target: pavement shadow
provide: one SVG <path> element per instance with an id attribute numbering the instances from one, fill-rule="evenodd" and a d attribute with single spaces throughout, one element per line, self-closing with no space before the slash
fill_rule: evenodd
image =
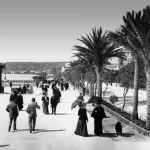
<path id="1" fill-rule="evenodd" d="M 147 101 L 145 100 L 137 102 L 140 104 L 138 105 L 146 105 L 147 103 Z"/>
<path id="2" fill-rule="evenodd" d="M 96 137 L 96 135 L 90 134 L 89 133 L 88 137 Z"/>
<path id="3" fill-rule="evenodd" d="M 131 133 L 122 133 L 123 134 L 120 136 L 124 137 L 131 137 L 135 135 Z"/>
<path id="4" fill-rule="evenodd" d="M 103 134 L 99 136 L 101 137 L 108 137 L 110 138 L 119 137 L 115 134 L 117 133 L 103 133 Z M 122 133 L 122 135 L 120 136 L 125 137 L 131 137 L 135 135 L 131 133 Z"/>
<path id="5" fill-rule="evenodd" d="M 114 92 L 110 91 L 106 91 L 105 94 L 105 96 L 114 94 Z"/>
<path id="6" fill-rule="evenodd" d="M 0 93 L 1 94 L 12 94 L 8 92 L 3 92 L 5 93 Z"/>
<path id="7" fill-rule="evenodd" d="M 56 113 L 56 115 L 74 115 L 76 114 L 68 113 Z"/>
<path id="8" fill-rule="evenodd" d="M 7 145 L 0 145 L 0 147 L 5 147 L 10 145 L 5 144 Z"/>
<path id="9" fill-rule="evenodd" d="M 66 131 L 66 129 L 53 130 L 40 129 L 35 129 L 34 133 L 33 131 L 34 134 L 42 132 L 55 132 Z"/>
<path id="10" fill-rule="evenodd" d="M 25 131 L 29 131 L 29 129 L 17 129 L 19 130 L 15 130 L 14 132 L 18 132 Z"/>

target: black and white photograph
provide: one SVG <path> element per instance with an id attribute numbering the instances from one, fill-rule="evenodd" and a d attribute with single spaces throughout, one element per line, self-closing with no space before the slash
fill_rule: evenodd
<path id="1" fill-rule="evenodd" d="M 56 0 L 0 0 L 0 150 L 104 150 L 150 150 L 150 2 L 147 0 Z"/>

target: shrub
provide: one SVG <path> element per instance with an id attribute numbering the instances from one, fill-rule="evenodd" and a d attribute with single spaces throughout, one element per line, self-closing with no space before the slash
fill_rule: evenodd
<path id="1" fill-rule="evenodd" d="M 113 104 L 115 105 L 115 102 L 117 102 L 119 98 L 115 95 L 113 95 L 109 97 L 109 101 Z"/>

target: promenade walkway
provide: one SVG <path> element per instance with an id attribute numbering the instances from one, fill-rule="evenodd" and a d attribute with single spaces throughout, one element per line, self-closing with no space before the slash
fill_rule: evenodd
<path id="1" fill-rule="evenodd" d="M 107 112 L 107 116 L 111 117 L 103 120 L 103 124 L 104 128 L 104 135 L 100 137 L 94 135 L 94 123 L 93 118 L 90 117 L 90 114 L 88 114 L 89 121 L 87 124 L 88 129 L 89 137 L 84 137 L 78 136 L 74 134 L 78 118 L 77 114 L 78 110 L 78 107 L 71 110 L 71 104 L 76 98 L 79 94 L 79 92 L 75 90 L 71 87 L 68 91 L 62 91 L 62 96 L 61 103 L 58 104 L 57 115 L 44 115 L 41 109 L 37 111 L 38 116 L 37 119 L 36 129 L 33 133 L 29 133 L 28 126 L 28 114 L 24 111 L 30 102 L 32 97 L 36 98 L 37 102 L 40 106 L 42 105 L 41 98 L 40 90 L 34 87 L 35 93 L 34 95 L 24 95 L 24 109 L 20 113 L 17 122 L 17 131 L 8 132 L 8 123 L 9 119 L 8 114 L 5 109 L 9 101 L 10 94 L 0 94 L 0 99 L 1 103 L 0 108 L 0 149 L 11 150 L 101 150 L 129 150 L 133 149 L 140 150 L 142 149 L 147 150 L 150 148 L 150 140 L 140 135 L 134 131 L 129 127 L 123 124 L 123 136 L 116 137 L 114 127 L 117 120 Z M 84 97 L 86 101 L 90 98 L 87 96 Z M 51 89 L 49 89 L 49 96 L 51 96 Z M 51 107 L 49 107 L 50 113 L 51 111 Z"/>

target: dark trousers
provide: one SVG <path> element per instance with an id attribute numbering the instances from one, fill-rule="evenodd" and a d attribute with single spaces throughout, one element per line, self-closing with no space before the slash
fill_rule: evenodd
<path id="1" fill-rule="evenodd" d="M 51 105 L 52 109 L 52 115 L 53 113 L 56 114 L 56 109 L 57 105 Z"/>
<path id="2" fill-rule="evenodd" d="M 35 128 L 36 121 L 36 117 L 29 117 L 28 124 L 29 124 L 29 128 L 30 130 L 34 130 Z"/>
<path id="3" fill-rule="evenodd" d="M 8 130 L 12 129 L 11 128 L 12 123 L 13 121 L 13 128 L 15 131 L 16 127 L 16 123 L 17 117 L 10 117 L 9 125 Z"/>

